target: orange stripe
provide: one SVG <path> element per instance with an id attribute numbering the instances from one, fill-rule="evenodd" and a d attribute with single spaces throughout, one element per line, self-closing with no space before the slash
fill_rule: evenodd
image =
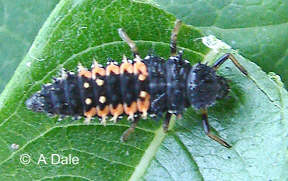
<path id="1" fill-rule="evenodd" d="M 141 61 L 136 61 L 134 64 L 133 69 L 134 67 L 134 74 L 139 74 L 140 77 L 141 75 L 141 79 L 139 80 L 145 80 L 148 75 L 148 73 L 146 65 Z"/>
<path id="2" fill-rule="evenodd" d="M 127 106 L 127 104 L 124 104 L 124 110 L 127 115 L 132 115 L 136 113 L 137 111 L 137 103 L 136 102 L 132 102 L 130 106 Z"/>
<path id="3" fill-rule="evenodd" d="M 123 112 L 123 105 L 122 104 L 118 104 L 116 108 L 114 110 L 113 105 L 110 105 L 110 111 L 113 116 L 118 116 L 122 114 Z"/>
<path id="4" fill-rule="evenodd" d="M 92 74 L 98 76 L 96 75 L 105 76 L 105 69 L 97 66 L 95 66 L 92 70 Z"/>
<path id="5" fill-rule="evenodd" d="M 120 70 L 119 66 L 112 64 L 111 64 L 107 66 L 106 69 L 106 74 L 107 76 L 110 75 L 111 71 L 112 72 L 117 75 L 120 74 Z"/>
<path id="6" fill-rule="evenodd" d="M 84 69 L 80 70 L 81 71 L 77 74 L 80 76 L 83 76 L 87 78 L 91 78 L 92 77 L 92 73 L 90 71 Z"/>
<path id="7" fill-rule="evenodd" d="M 90 118 L 96 115 L 97 113 L 96 107 L 92 107 L 89 111 L 85 112 L 84 115 L 89 118 Z"/>
<path id="8" fill-rule="evenodd" d="M 139 112 L 147 112 L 149 110 L 150 104 L 150 95 L 147 93 L 144 99 L 138 98 L 137 103 L 137 108 Z"/>
<path id="9" fill-rule="evenodd" d="M 104 108 L 104 109 L 101 110 L 98 105 L 97 108 L 97 114 L 98 116 L 104 118 L 102 117 L 106 117 L 109 113 L 109 107 L 107 104 Z"/>
<path id="10" fill-rule="evenodd" d="M 123 74 L 125 72 L 131 73 L 132 75 L 133 71 L 133 65 L 132 64 L 128 62 L 125 62 L 121 64 L 120 69 L 120 73 Z"/>

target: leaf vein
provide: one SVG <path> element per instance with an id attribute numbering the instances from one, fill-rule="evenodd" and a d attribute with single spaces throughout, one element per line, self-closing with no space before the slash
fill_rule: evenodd
<path id="1" fill-rule="evenodd" d="M 91 152 L 83 151 L 85 150 L 80 150 L 76 148 L 72 148 L 72 150 L 77 151 L 81 153 L 83 153 L 91 155 L 95 157 L 106 161 L 111 163 L 115 163 L 126 167 L 134 168 L 134 166 L 121 162 L 113 160 L 111 160 L 107 158 L 103 157 Z"/>
<path id="2" fill-rule="evenodd" d="M 86 177 L 77 175 L 54 175 L 52 176 L 46 176 L 42 178 L 37 180 L 38 181 L 40 181 L 48 179 L 52 179 L 64 177 L 79 178 L 90 181 L 92 181 L 92 180 Z"/>
<path id="3" fill-rule="evenodd" d="M 188 149 L 180 139 L 177 134 L 172 134 L 172 135 L 176 141 L 182 148 L 184 152 L 188 157 L 190 161 L 194 164 L 197 169 L 198 172 L 201 177 L 201 180 L 205 181 L 204 180 L 204 179 L 203 175 L 200 170 L 196 162 L 193 158 L 193 156 L 189 151 Z"/>

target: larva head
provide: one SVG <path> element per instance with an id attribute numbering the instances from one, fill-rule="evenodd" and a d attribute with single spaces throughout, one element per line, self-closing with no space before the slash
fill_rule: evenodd
<path id="1" fill-rule="evenodd" d="M 38 92 L 36 93 L 29 98 L 25 103 L 27 108 L 32 110 L 36 112 L 45 112 L 44 108 L 45 104 L 45 100 L 43 96 L 42 96 L 40 92 Z"/>
<path id="2" fill-rule="evenodd" d="M 187 96 L 190 103 L 195 109 L 199 109 L 206 108 L 213 105 L 216 101 L 216 99 L 220 99 L 226 96 L 229 91 L 229 87 L 227 83 L 227 80 L 220 76 L 216 75 L 216 71 L 212 68 L 204 64 L 199 63 L 195 65 L 194 65 L 190 71 L 188 76 L 186 89 L 187 93 Z"/>

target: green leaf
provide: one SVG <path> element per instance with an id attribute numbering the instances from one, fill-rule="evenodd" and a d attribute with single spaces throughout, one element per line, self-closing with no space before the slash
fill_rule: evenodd
<path id="1" fill-rule="evenodd" d="M 282 0 L 258 0 L 246 1 L 238 0 L 234 1 L 228 0 L 211 0 L 207 1 L 185 0 L 170 1 L 164 0 L 152 0 L 155 2 L 162 8 L 173 14 L 184 21 L 186 23 L 197 27 L 203 30 L 208 35 L 212 34 L 229 44 L 235 49 L 239 49 L 240 53 L 244 55 L 251 60 L 257 63 L 264 71 L 268 72 L 273 71 L 280 75 L 286 86 L 288 85 L 288 70 L 286 66 L 288 62 L 288 15 L 287 11 L 288 7 L 288 1 Z"/>
<path id="2" fill-rule="evenodd" d="M 57 75 L 62 66 L 69 70 L 75 70 L 79 61 L 86 66 L 90 66 L 94 58 L 103 64 L 108 57 L 120 61 L 123 54 L 130 55 L 129 47 L 118 37 L 117 28 L 123 27 L 129 36 L 136 42 L 142 57 L 152 50 L 165 58 L 169 57 L 169 37 L 174 24 L 175 18 L 166 12 L 148 4 L 123 0 L 62 0 L 56 7 L 40 31 L 28 54 L 21 63 L 0 98 L 0 180 L 7 180 L 129 180 L 263 180 L 286 180 L 288 175 L 287 152 L 287 107 L 288 95 L 277 75 L 267 75 L 253 63 L 239 55 L 235 54 L 239 61 L 249 72 L 249 77 L 245 77 L 231 62 L 225 62 L 218 73 L 231 80 L 231 89 L 230 98 L 218 102 L 213 108 L 209 109 L 209 119 L 214 132 L 222 137 L 233 145 L 232 149 L 228 149 L 207 138 L 202 129 L 199 115 L 191 109 L 187 111 L 182 120 L 172 121 L 171 130 L 167 135 L 162 131 L 161 122 L 150 119 L 140 121 L 139 126 L 127 142 L 121 143 L 119 139 L 121 135 L 130 125 L 124 119 L 116 124 L 109 124 L 105 127 L 100 125 L 96 119 L 89 125 L 83 124 L 83 120 L 71 122 L 71 118 L 66 118 L 61 122 L 57 122 L 57 118 L 51 118 L 44 114 L 32 112 L 26 108 L 24 102 L 45 83 L 51 82 L 51 77 Z M 183 24 L 178 38 L 179 48 L 184 50 L 184 58 L 188 59 L 192 64 L 201 60 L 210 64 L 226 52 L 234 52 L 231 50 L 221 50 L 217 53 L 207 47 L 198 39 L 203 36 L 197 29 Z M 73 165 L 51 165 L 51 154 L 58 154 L 66 156 L 70 155 L 79 157 L 79 164 Z M 26 165 L 21 164 L 20 159 L 21 154 L 30 154 L 32 161 Z M 37 163 L 41 153 L 46 158 L 47 164 Z"/>
<path id="3" fill-rule="evenodd" d="M 0 1 L 0 65 L 0 94 L 7 83 L 12 76 L 17 66 L 23 58 L 27 52 L 33 41 L 39 29 L 51 11 L 59 0 L 50 0 L 46 1 L 36 0 L 8 0 L 4 1 Z"/>

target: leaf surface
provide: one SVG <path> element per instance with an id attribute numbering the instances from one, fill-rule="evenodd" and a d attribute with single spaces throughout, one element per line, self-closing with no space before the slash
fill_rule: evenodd
<path id="1" fill-rule="evenodd" d="M 51 11 L 59 0 L 51 0 L 47 1 L 35 0 L 2 0 L 0 3 L 0 66 L 0 94 L 7 83 L 12 76 L 16 68 L 27 52 L 33 41 L 39 29 L 48 16 Z"/>

